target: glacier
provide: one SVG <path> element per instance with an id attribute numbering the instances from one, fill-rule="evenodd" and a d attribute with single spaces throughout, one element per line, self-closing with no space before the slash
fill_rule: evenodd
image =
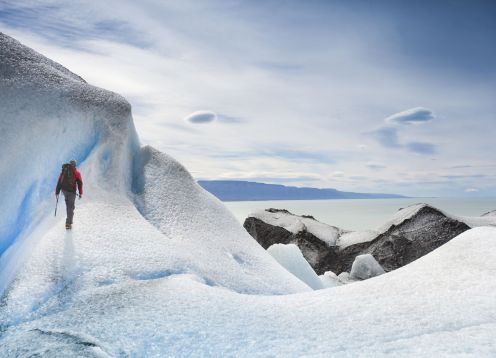
<path id="1" fill-rule="evenodd" d="M 485 226 L 469 230 L 422 258 L 397 270 L 362 282 L 314 291 L 280 265 L 247 233 L 221 202 L 200 187 L 182 165 L 169 156 L 149 146 L 142 147 L 133 124 L 130 105 L 122 96 L 90 85 L 77 75 L 0 32 L 0 132 L 2 137 L 0 227 L 0 357 L 46 356 L 124 357 L 261 356 L 422 356 L 435 355 L 494 356 L 496 352 L 496 281 L 496 227 Z M 63 214 L 54 217 L 54 185 L 62 163 L 73 158 L 78 160 L 85 184 L 85 197 L 77 201 L 73 231 L 65 232 Z"/>

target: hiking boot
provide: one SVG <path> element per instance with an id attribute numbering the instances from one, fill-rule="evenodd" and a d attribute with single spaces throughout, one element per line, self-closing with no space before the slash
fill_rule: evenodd
<path id="1" fill-rule="evenodd" d="M 71 226 L 73 225 L 69 224 L 65 224 L 66 231 L 67 230 L 71 230 L 72 227 Z"/>

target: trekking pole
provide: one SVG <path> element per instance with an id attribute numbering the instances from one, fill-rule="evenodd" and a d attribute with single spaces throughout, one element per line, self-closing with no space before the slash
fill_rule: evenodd
<path id="1" fill-rule="evenodd" d="M 58 203 L 59 195 L 56 195 L 56 204 L 55 211 L 55 215 L 56 217 Z"/>

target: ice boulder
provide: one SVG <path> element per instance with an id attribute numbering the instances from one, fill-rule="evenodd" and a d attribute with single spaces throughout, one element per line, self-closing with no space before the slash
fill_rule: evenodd
<path id="1" fill-rule="evenodd" d="M 351 273 L 344 271 L 337 276 L 340 283 L 341 282 L 342 284 L 346 284 L 355 282 L 355 279 L 351 278 L 350 274 Z"/>
<path id="2" fill-rule="evenodd" d="M 385 272 L 384 270 L 371 254 L 363 254 L 365 255 L 360 255 L 356 257 L 353 263 L 352 268 L 349 276 L 353 279 L 363 280 L 383 274 Z"/>
<path id="3" fill-rule="evenodd" d="M 321 275 L 319 277 L 324 288 L 330 288 L 342 285 L 343 284 L 339 279 L 337 275 L 331 271 L 328 271 Z"/>
<path id="4" fill-rule="evenodd" d="M 293 244 L 283 245 L 285 244 L 274 244 L 267 249 L 274 259 L 291 273 L 309 286 L 315 290 L 324 288 L 321 281 L 308 262 L 306 261 L 297 245 Z"/>

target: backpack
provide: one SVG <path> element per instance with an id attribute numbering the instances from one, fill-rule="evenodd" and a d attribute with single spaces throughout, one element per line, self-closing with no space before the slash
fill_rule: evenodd
<path id="1" fill-rule="evenodd" d="M 67 164 L 63 164 L 62 169 L 60 187 L 63 190 L 71 192 L 74 192 L 75 176 L 75 168 L 70 165 L 71 164 L 65 163 Z"/>

